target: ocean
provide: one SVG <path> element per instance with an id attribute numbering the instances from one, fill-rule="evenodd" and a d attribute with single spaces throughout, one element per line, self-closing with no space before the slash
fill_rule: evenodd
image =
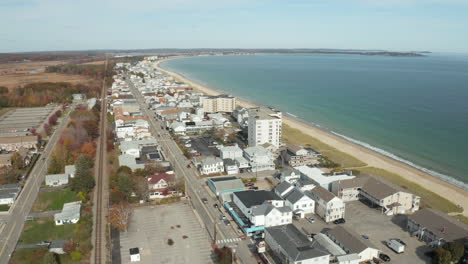
<path id="1" fill-rule="evenodd" d="M 180 73 L 192 80 L 212 88 L 255 103 L 274 107 L 292 116 L 316 125 L 348 140 L 406 163 L 468 190 L 468 55 L 454 54 L 432 54 L 422 57 L 403 57 L 317 54 L 284 55 L 279 54 L 193 57 L 166 61 L 161 63 L 161 67 Z"/>

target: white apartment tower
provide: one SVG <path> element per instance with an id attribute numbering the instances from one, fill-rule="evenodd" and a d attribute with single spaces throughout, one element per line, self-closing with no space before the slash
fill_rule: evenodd
<path id="1" fill-rule="evenodd" d="M 280 145 L 282 130 L 282 113 L 278 111 L 268 108 L 261 107 L 257 108 L 249 109 L 248 126 L 248 142 L 250 147 L 268 143 L 278 148 Z"/>
<path id="2" fill-rule="evenodd" d="M 203 109 L 205 113 L 216 113 L 220 112 L 227 113 L 232 113 L 236 107 L 236 98 L 232 96 L 228 95 L 222 94 L 223 95 L 202 97 L 200 98 Z"/>

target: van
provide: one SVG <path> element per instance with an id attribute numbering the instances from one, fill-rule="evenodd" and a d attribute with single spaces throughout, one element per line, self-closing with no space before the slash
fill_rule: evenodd
<path id="1" fill-rule="evenodd" d="M 405 246 L 399 242 L 393 239 L 389 239 L 391 240 L 386 241 L 386 245 L 395 252 L 399 254 L 404 252 Z"/>

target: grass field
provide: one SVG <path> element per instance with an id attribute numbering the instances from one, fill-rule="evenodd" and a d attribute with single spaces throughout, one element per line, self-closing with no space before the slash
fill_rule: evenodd
<path id="1" fill-rule="evenodd" d="M 48 252 L 48 248 L 35 248 L 33 249 L 16 249 L 14 252 L 10 261 L 10 264 L 31 264 L 42 263 L 43 256 Z M 63 264 L 69 264 L 80 263 L 80 261 L 72 261 L 69 256 L 69 255 L 64 254 L 66 255 L 59 255 L 60 262 L 58 263 Z"/>
<path id="2" fill-rule="evenodd" d="M 33 205 L 32 212 L 41 212 L 55 210 L 60 210 L 63 208 L 63 204 L 70 202 L 77 201 L 76 193 L 67 188 L 66 189 L 56 190 L 52 191 L 40 192 L 34 204 Z"/>
<path id="3" fill-rule="evenodd" d="M 464 223 L 468 225 L 468 217 L 465 216 L 460 214 L 461 215 L 454 215 L 453 217 Z"/>
<path id="4" fill-rule="evenodd" d="M 423 207 L 427 207 L 445 212 L 462 212 L 462 209 L 455 204 L 439 195 L 423 187 L 418 184 L 408 180 L 399 175 L 386 171 L 382 169 L 371 167 L 364 167 L 358 169 L 362 174 L 366 174 L 378 176 L 384 178 L 389 181 L 395 184 L 400 186 L 408 191 L 421 197 L 421 204 Z"/>
<path id="5" fill-rule="evenodd" d="M 11 208 L 10 207 L 9 205 L 0 205 L 0 211 L 7 211 Z"/>
<path id="6" fill-rule="evenodd" d="M 351 167 L 362 167 L 368 165 L 363 162 L 352 156 L 338 150 L 322 142 L 315 138 L 305 134 L 299 130 L 291 127 L 287 125 L 283 124 L 282 131 L 283 137 L 283 141 L 287 143 L 295 144 L 313 148 L 322 154 L 326 156 L 331 160 L 337 163 L 342 167 L 346 168 Z"/>
<path id="7" fill-rule="evenodd" d="M 47 218 L 41 218 L 33 220 L 26 221 L 23 231 L 18 242 L 22 244 L 32 244 L 37 243 L 41 241 L 45 241 L 65 239 L 65 240 L 73 238 L 73 231 L 76 225 L 74 224 L 68 224 L 56 226 L 52 216 Z"/>

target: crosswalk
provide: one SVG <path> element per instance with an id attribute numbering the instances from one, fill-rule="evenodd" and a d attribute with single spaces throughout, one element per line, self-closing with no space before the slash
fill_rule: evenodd
<path id="1" fill-rule="evenodd" d="M 233 243 L 241 241 L 241 239 L 239 238 L 226 238 L 228 239 L 218 240 L 216 241 L 218 245 L 219 244 L 226 244 Z"/>

